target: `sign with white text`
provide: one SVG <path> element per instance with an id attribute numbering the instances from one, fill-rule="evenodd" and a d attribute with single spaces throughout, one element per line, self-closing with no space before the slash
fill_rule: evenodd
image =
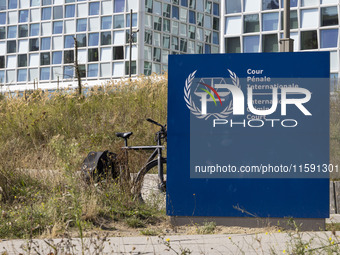
<path id="1" fill-rule="evenodd" d="M 168 137 L 167 215 L 190 216 L 247 216 L 240 212 L 244 210 L 260 217 L 283 217 L 324 218 L 329 216 L 329 172 L 338 171 L 338 167 L 329 164 L 329 52 L 309 52 L 305 53 L 225 54 L 197 55 L 175 55 L 169 57 Z"/>

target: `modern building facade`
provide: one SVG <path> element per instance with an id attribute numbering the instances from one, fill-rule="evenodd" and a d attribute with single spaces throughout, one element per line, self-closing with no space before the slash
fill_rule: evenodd
<path id="1" fill-rule="evenodd" d="M 275 52 L 279 51 L 279 41 L 283 34 L 283 4 L 284 0 L 224 0 L 221 5 L 223 12 L 224 20 L 221 30 L 223 33 L 221 40 L 221 46 L 222 52 L 231 53 L 242 52 L 240 53 L 259 52 Z M 291 38 L 294 39 L 294 51 L 330 51 L 331 92 L 338 89 L 339 63 L 339 11 L 339 0 L 290 0 L 291 10 L 291 16 L 290 20 L 291 28 Z"/>
<path id="2" fill-rule="evenodd" d="M 132 10 L 133 39 L 131 68 L 132 74 L 144 74 L 149 75 L 153 72 L 160 73 L 167 70 L 168 54 L 202 53 L 216 53 L 220 52 L 219 44 L 220 40 L 220 5 L 219 0 L 89 0 L 0 0 L 0 84 L 11 90 L 33 88 L 33 85 L 42 88 L 56 88 L 57 84 L 61 87 L 71 84 L 75 87 L 76 81 L 74 64 L 75 58 L 75 37 L 78 47 L 78 60 L 80 72 L 83 82 L 92 85 L 114 78 L 128 77 L 129 72 L 129 66 L 130 10 Z"/>

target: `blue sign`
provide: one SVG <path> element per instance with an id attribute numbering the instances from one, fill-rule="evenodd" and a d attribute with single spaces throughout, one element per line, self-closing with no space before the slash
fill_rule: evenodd
<path id="1" fill-rule="evenodd" d="M 329 216 L 329 171 L 337 171 L 337 166 L 329 165 L 329 52 L 309 52 L 303 53 L 226 54 L 196 55 L 169 55 L 168 122 L 167 214 L 173 216 L 209 216 L 250 217 L 243 210 L 260 217 L 325 218 Z"/>

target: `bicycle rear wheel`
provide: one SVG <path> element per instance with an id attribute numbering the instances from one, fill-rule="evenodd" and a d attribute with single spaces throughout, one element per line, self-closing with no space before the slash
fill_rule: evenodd
<path id="1" fill-rule="evenodd" d="M 144 179 L 144 177 L 152 168 L 157 167 L 158 167 L 158 159 L 153 159 L 155 160 L 150 161 L 146 166 L 137 173 L 137 176 L 134 181 L 134 185 L 137 190 L 136 189 L 136 193 L 140 193 L 142 185 L 142 183 Z M 165 191 L 165 181 L 162 181 L 159 176 L 159 188 L 164 191 Z M 161 161 L 162 165 L 166 164 L 167 160 L 166 158 L 162 158 Z M 162 178 L 163 180 L 163 177 Z"/>

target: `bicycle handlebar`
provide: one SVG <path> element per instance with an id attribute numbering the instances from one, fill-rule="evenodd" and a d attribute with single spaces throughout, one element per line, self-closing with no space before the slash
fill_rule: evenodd
<path id="1" fill-rule="evenodd" d="M 155 121 L 149 118 L 145 119 L 149 122 L 150 122 L 163 128 L 163 125 L 162 125 Z"/>

